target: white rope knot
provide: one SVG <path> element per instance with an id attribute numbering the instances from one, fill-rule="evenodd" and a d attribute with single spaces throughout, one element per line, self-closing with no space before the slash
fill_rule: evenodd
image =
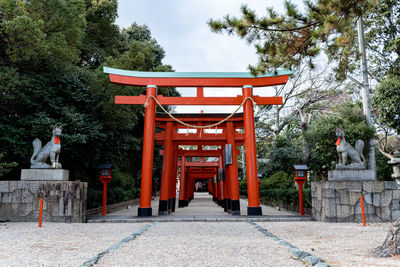
<path id="1" fill-rule="evenodd" d="M 216 127 L 221 124 L 228 120 L 236 114 L 239 110 L 246 102 L 247 100 L 251 101 L 253 105 L 256 105 L 256 103 L 252 97 L 246 97 L 237 109 L 232 113 L 225 118 L 218 122 L 213 124 L 201 126 L 197 125 L 192 125 L 184 122 L 173 116 L 169 111 L 165 109 L 157 99 L 157 98 L 151 95 L 149 95 L 146 99 L 146 100 L 144 104 L 145 109 L 148 106 L 148 102 L 151 97 L 156 103 L 170 118 L 183 125 L 188 127 L 189 128 L 202 129 Z M 201 132 L 200 135 L 201 137 Z"/>

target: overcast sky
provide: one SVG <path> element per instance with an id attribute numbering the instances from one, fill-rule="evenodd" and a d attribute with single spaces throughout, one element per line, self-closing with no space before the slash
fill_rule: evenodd
<path id="1" fill-rule="evenodd" d="M 121 27 L 128 27 L 134 22 L 140 25 L 146 24 L 150 28 L 152 35 L 164 49 L 167 54 L 162 63 L 171 65 L 176 72 L 223 72 L 246 71 L 249 64 L 256 64 L 257 60 L 254 47 L 248 45 L 246 41 L 234 36 L 229 36 L 225 34 L 217 34 L 210 31 L 207 22 L 210 18 L 218 19 L 228 14 L 236 16 L 240 16 L 240 6 L 245 3 L 251 8 L 260 16 L 265 14 L 265 8 L 273 6 L 278 12 L 283 12 L 283 0 L 181 0 L 119 0 L 119 6 L 117 24 Z M 232 112 L 235 107 L 211 108 L 182 106 L 178 108 L 176 112 L 198 112 L 203 109 L 207 112 Z M 234 96 L 241 93 L 240 89 L 229 90 L 225 89 L 205 89 L 205 96 Z M 255 88 L 254 93 L 260 95 L 271 95 L 272 91 L 267 88 Z M 194 96 L 195 89 L 178 89 L 183 96 Z M 294 2 L 302 2 L 298 0 Z"/>

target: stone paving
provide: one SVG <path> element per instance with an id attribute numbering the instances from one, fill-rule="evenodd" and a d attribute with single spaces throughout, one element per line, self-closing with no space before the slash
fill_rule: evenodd
<path id="1" fill-rule="evenodd" d="M 165 216 L 157 216 L 159 199 L 157 198 L 151 201 L 153 216 L 151 217 L 137 217 L 138 206 L 132 206 L 127 209 L 116 211 L 108 214 L 104 217 L 100 216 L 92 216 L 88 217 L 88 222 L 137 222 L 160 221 L 164 222 L 169 221 L 242 221 L 246 222 L 250 219 L 257 221 L 309 221 L 311 220 L 310 216 L 300 216 L 296 214 L 284 211 L 279 211 L 273 207 L 262 205 L 263 216 L 247 216 L 247 200 L 243 199 L 240 200 L 241 210 L 241 216 L 233 216 L 224 211 L 224 209 L 212 201 L 212 197 L 207 193 L 195 193 L 194 199 L 191 201 L 187 207 L 181 208 L 176 207 L 175 212 Z"/>

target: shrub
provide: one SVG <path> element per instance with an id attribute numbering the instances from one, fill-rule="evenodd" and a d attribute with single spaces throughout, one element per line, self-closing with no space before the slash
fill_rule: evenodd
<path id="1" fill-rule="evenodd" d="M 266 204 L 275 206 L 279 206 L 289 210 L 295 211 L 299 212 L 299 197 L 297 189 L 264 189 L 260 191 L 260 197 L 262 201 Z M 311 189 L 305 188 L 303 191 L 303 204 L 305 212 L 310 213 L 312 208 L 311 195 Z"/>
<path id="2" fill-rule="evenodd" d="M 280 189 L 293 189 L 295 188 L 294 183 L 294 176 L 290 175 L 283 171 L 279 171 L 268 178 L 263 180 L 260 186 L 260 190 L 267 189 L 271 189 L 275 188 Z"/>

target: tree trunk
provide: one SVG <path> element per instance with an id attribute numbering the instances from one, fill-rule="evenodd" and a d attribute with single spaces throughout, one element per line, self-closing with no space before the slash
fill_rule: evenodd
<path id="1" fill-rule="evenodd" d="M 303 157 L 304 164 L 308 165 L 310 160 L 310 151 L 309 144 L 306 138 L 306 132 L 308 129 L 308 122 L 307 117 L 308 117 L 306 113 L 303 109 L 299 110 L 299 111 L 301 122 L 302 139 Z"/>
<path id="2" fill-rule="evenodd" d="M 385 240 L 382 245 L 376 248 L 372 251 L 374 257 L 389 257 L 400 254 L 400 217 L 390 228 L 387 236 Z"/>

